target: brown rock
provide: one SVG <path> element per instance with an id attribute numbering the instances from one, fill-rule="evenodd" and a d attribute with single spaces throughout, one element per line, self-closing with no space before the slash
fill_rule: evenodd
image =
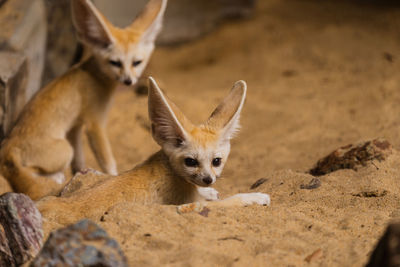
<path id="1" fill-rule="evenodd" d="M 365 267 L 391 267 L 400 266 L 400 223 L 395 223 L 397 224 L 392 224 L 387 227 L 386 231 L 379 241 L 371 255 L 369 261 Z"/>
<path id="2" fill-rule="evenodd" d="M 387 141 L 383 139 L 373 139 L 375 140 L 363 142 L 355 145 L 351 144 L 340 148 L 334 151 L 327 156 L 320 160 L 318 162 L 314 168 L 309 171 L 309 173 L 315 176 L 321 176 L 340 169 L 350 169 L 357 170 L 357 168 L 361 166 L 366 166 L 370 162 L 374 160 L 382 161 L 386 159 L 392 152 L 392 148 L 391 144 Z"/>
<path id="3" fill-rule="evenodd" d="M 96 170 L 88 168 L 82 171 L 76 173 L 74 177 L 67 183 L 60 193 L 60 196 L 66 197 L 70 195 L 79 191 L 90 189 L 92 187 L 96 184 L 108 178 L 109 176 Z"/>
<path id="4" fill-rule="evenodd" d="M 51 233 L 43 248 L 39 254 L 31 264 L 30 267 L 55 266 L 81 266 L 124 267 L 128 266 L 125 256 L 116 241 L 110 238 L 104 230 L 89 220 L 82 220 L 82 221 Z"/>
<path id="5" fill-rule="evenodd" d="M 7 243 L 12 255 L 12 259 L 11 261 L 5 245 L 0 249 L 3 256 L 1 258 L 5 262 L 0 262 L 0 266 L 18 266 L 30 260 L 37 254 L 41 247 L 43 239 L 42 222 L 42 218 L 33 201 L 28 197 L 26 195 L 13 193 L 6 193 L 0 197 L 0 223 L 4 231 L 1 231 L 0 237 L 4 238 L 5 240 L 0 241 L 0 245 Z"/>

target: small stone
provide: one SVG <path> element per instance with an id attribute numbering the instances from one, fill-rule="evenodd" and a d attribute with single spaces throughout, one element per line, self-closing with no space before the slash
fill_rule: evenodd
<path id="1" fill-rule="evenodd" d="M 300 189 L 305 189 L 310 190 L 318 188 L 321 186 L 321 182 L 319 178 L 314 178 L 307 184 L 302 184 L 300 185 Z"/>
<path id="2" fill-rule="evenodd" d="M 177 212 L 180 214 L 188 213 L 193 212 L 198 212 L 198 213 L 202 211 L 204 206 L 199 202 L 192 202 L 194 203 L 190 203 L 177 206 Z"/>
<path id="3" fill-rule="evenodd" d="M 353 196 L 365 198 L 369 198 L 382 197 L 386 196 L 388 192 L 385 190 L 375 190 L 373 191 L 361 191 L 363 192 L 353 194 Z"/>
<path id="4" fill-rule="evenodd" d="M 7 193 L 0 197 L 0 223 L 2 226 L 0 237 L 7 239 L 0 241 L 1 244 L 7 242 L 13 258 L 13 262 L 9 263 L 9 259 L 1 257 L 0 258 L 6 262 L 0 262 L 0 266 L 19 266 L 32 259 L 39 251 L 42 245 L 43 239 L 42 218 L 34 203 L 30 198 L 23 194 Z M 7 253 L 7 248 L 1 247 L 2 252 L 5 257 Z"/>
<path id="5" fill-rule="evenodd" d="M 308 255 L 304 260 L 309 263 L 318 259 L 322 256 L 322 251 L 320 247 L 319 249 L 315 250 L 312 254 Z"/>
<path id="6" fill-rule="evenodd" d="M 250 188 L 251 190 L 256 188 L 258 187 L 267 181 L 269 180 L 266 178 L 261 178 L 255 182 Z"/>
<path id="7" fill-rule="evenodd" d="M 360 166 L 365 166 L 375 160 L 381 161 L 385 160 L 388 156 L 392 154 L 392 148 L 391 144 L 387 141 L 383 139 L 374 139 L 374 140 L 363 142 L 355 145 L 351 144 L 340 148 L 334 151 L 327 156 L 322 159 L 318 161 L 314 168 L 309 171 L 310 174 L 316 176 L 321 176 L 335 171 L 341 169 L 350 169 L 357 170 Z"/>
<path id="8" fill-rule="evenodd" d="M 387 227 L 386 231 L 379 241 L 371 255 L 368 263 L 365 267 L 376 267 L 387 266 L 389 267 L 400 266 L 400 223 L 391 224 Z"/>
<path id="9" fill-rule="evenodd" d="M 208 217 L 208 215 L 210 211 L 210 209 L 206 207 L 205 206 L 202 210 L 202 211 L 199 212 L 200 215 L 204 217 Z"/>
<path id="10" fill-rule="evenodd" d="M 120 247 L 116 241 L 108 236 L 104 230 L 94 223 L 86 219 L 74 224 L 51 233 L 43 248 L 39 254 L 31 264 L 30 267 L 55 266 L 84 266 L 89 267 L 93 266 L 112 267 L 127 267 L 127 260 Z"/>

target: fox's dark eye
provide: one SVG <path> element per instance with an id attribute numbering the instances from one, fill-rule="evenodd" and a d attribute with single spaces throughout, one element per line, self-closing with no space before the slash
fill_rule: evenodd
<path id="1" fill-rule="evenodd" d="M 212 165 L 215 167 L 219 167 L 221 164 L 222 159 L 220 158 L 214 158 L 212 161 Z"/>
<path id="2" fill-rule="evenodd" d="M 131 64 L 135 67 L 141 64 L 142 62 L 142 60 L 138 60 L 136 61 L 135 61 Z"/>
<path id="3" fill-rule="evenodd" d="M 116 67 L 120 67 L 118 68 L 122 67 L 122 65 L 121 61 L 113 60 L 109 60 L 109 63 L 114 66 Z"/>
<path id="4" fill-rule="evenodd" d="M 199 165 L 199 163 L 196 159 L 190 158 L 185 158 L 184 161 L 185 165 L 189 167 L 195 167 Z"/>

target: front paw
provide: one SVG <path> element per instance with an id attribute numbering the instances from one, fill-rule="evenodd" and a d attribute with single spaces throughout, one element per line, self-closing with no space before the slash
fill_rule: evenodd
<path id="1" fill-rule="evenodd" d="M 210 201 L 214 201 L 219 199 L 219 193 L 216 189 L 209 187 L 198 187 L 197 189 L 199 194 L 205 199 Z"/>
<path id="2" fill-rule="evenodd" d="M 260 193 L 241 193 L 243 194 L 238 194 L 232 197 L 238 198 L 241 200 L 243 205 L 245 206 L 254 204 L 268 206 L 270 205 L 270 197 L 268 194 Z"/>

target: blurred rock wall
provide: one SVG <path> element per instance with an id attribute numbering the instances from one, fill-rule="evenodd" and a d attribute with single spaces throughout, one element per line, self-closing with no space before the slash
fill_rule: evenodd
<path id="1" fill-rule="evenodd" d="M 169 0 L 167 10 L 165 15 L 164 28 L 158 39 L 158 44 L 163 45 L 173 45 L 193 40 L 200 37 L 214 29 L 223 19 L 230 18 L 239 18 L 251 16 L 256 0 Z M 139 0 L 135 1 L 125 0 L 116 0 L 112 1 L 106 0 L 94 0 L 99 9 L 115 24 L 122 27 L 130 24 L 138 13 L 146 4 L 148 0 Z"/>
<path id="2" fill-rule="evenodd" d="M 45 7 L 42 0 L 2 0 L 0 3 L 0 106 L 0 140 L 7 134 L 22 108 L 27 101 L 40 87 L 44 64 L 46 33 Z"/>

